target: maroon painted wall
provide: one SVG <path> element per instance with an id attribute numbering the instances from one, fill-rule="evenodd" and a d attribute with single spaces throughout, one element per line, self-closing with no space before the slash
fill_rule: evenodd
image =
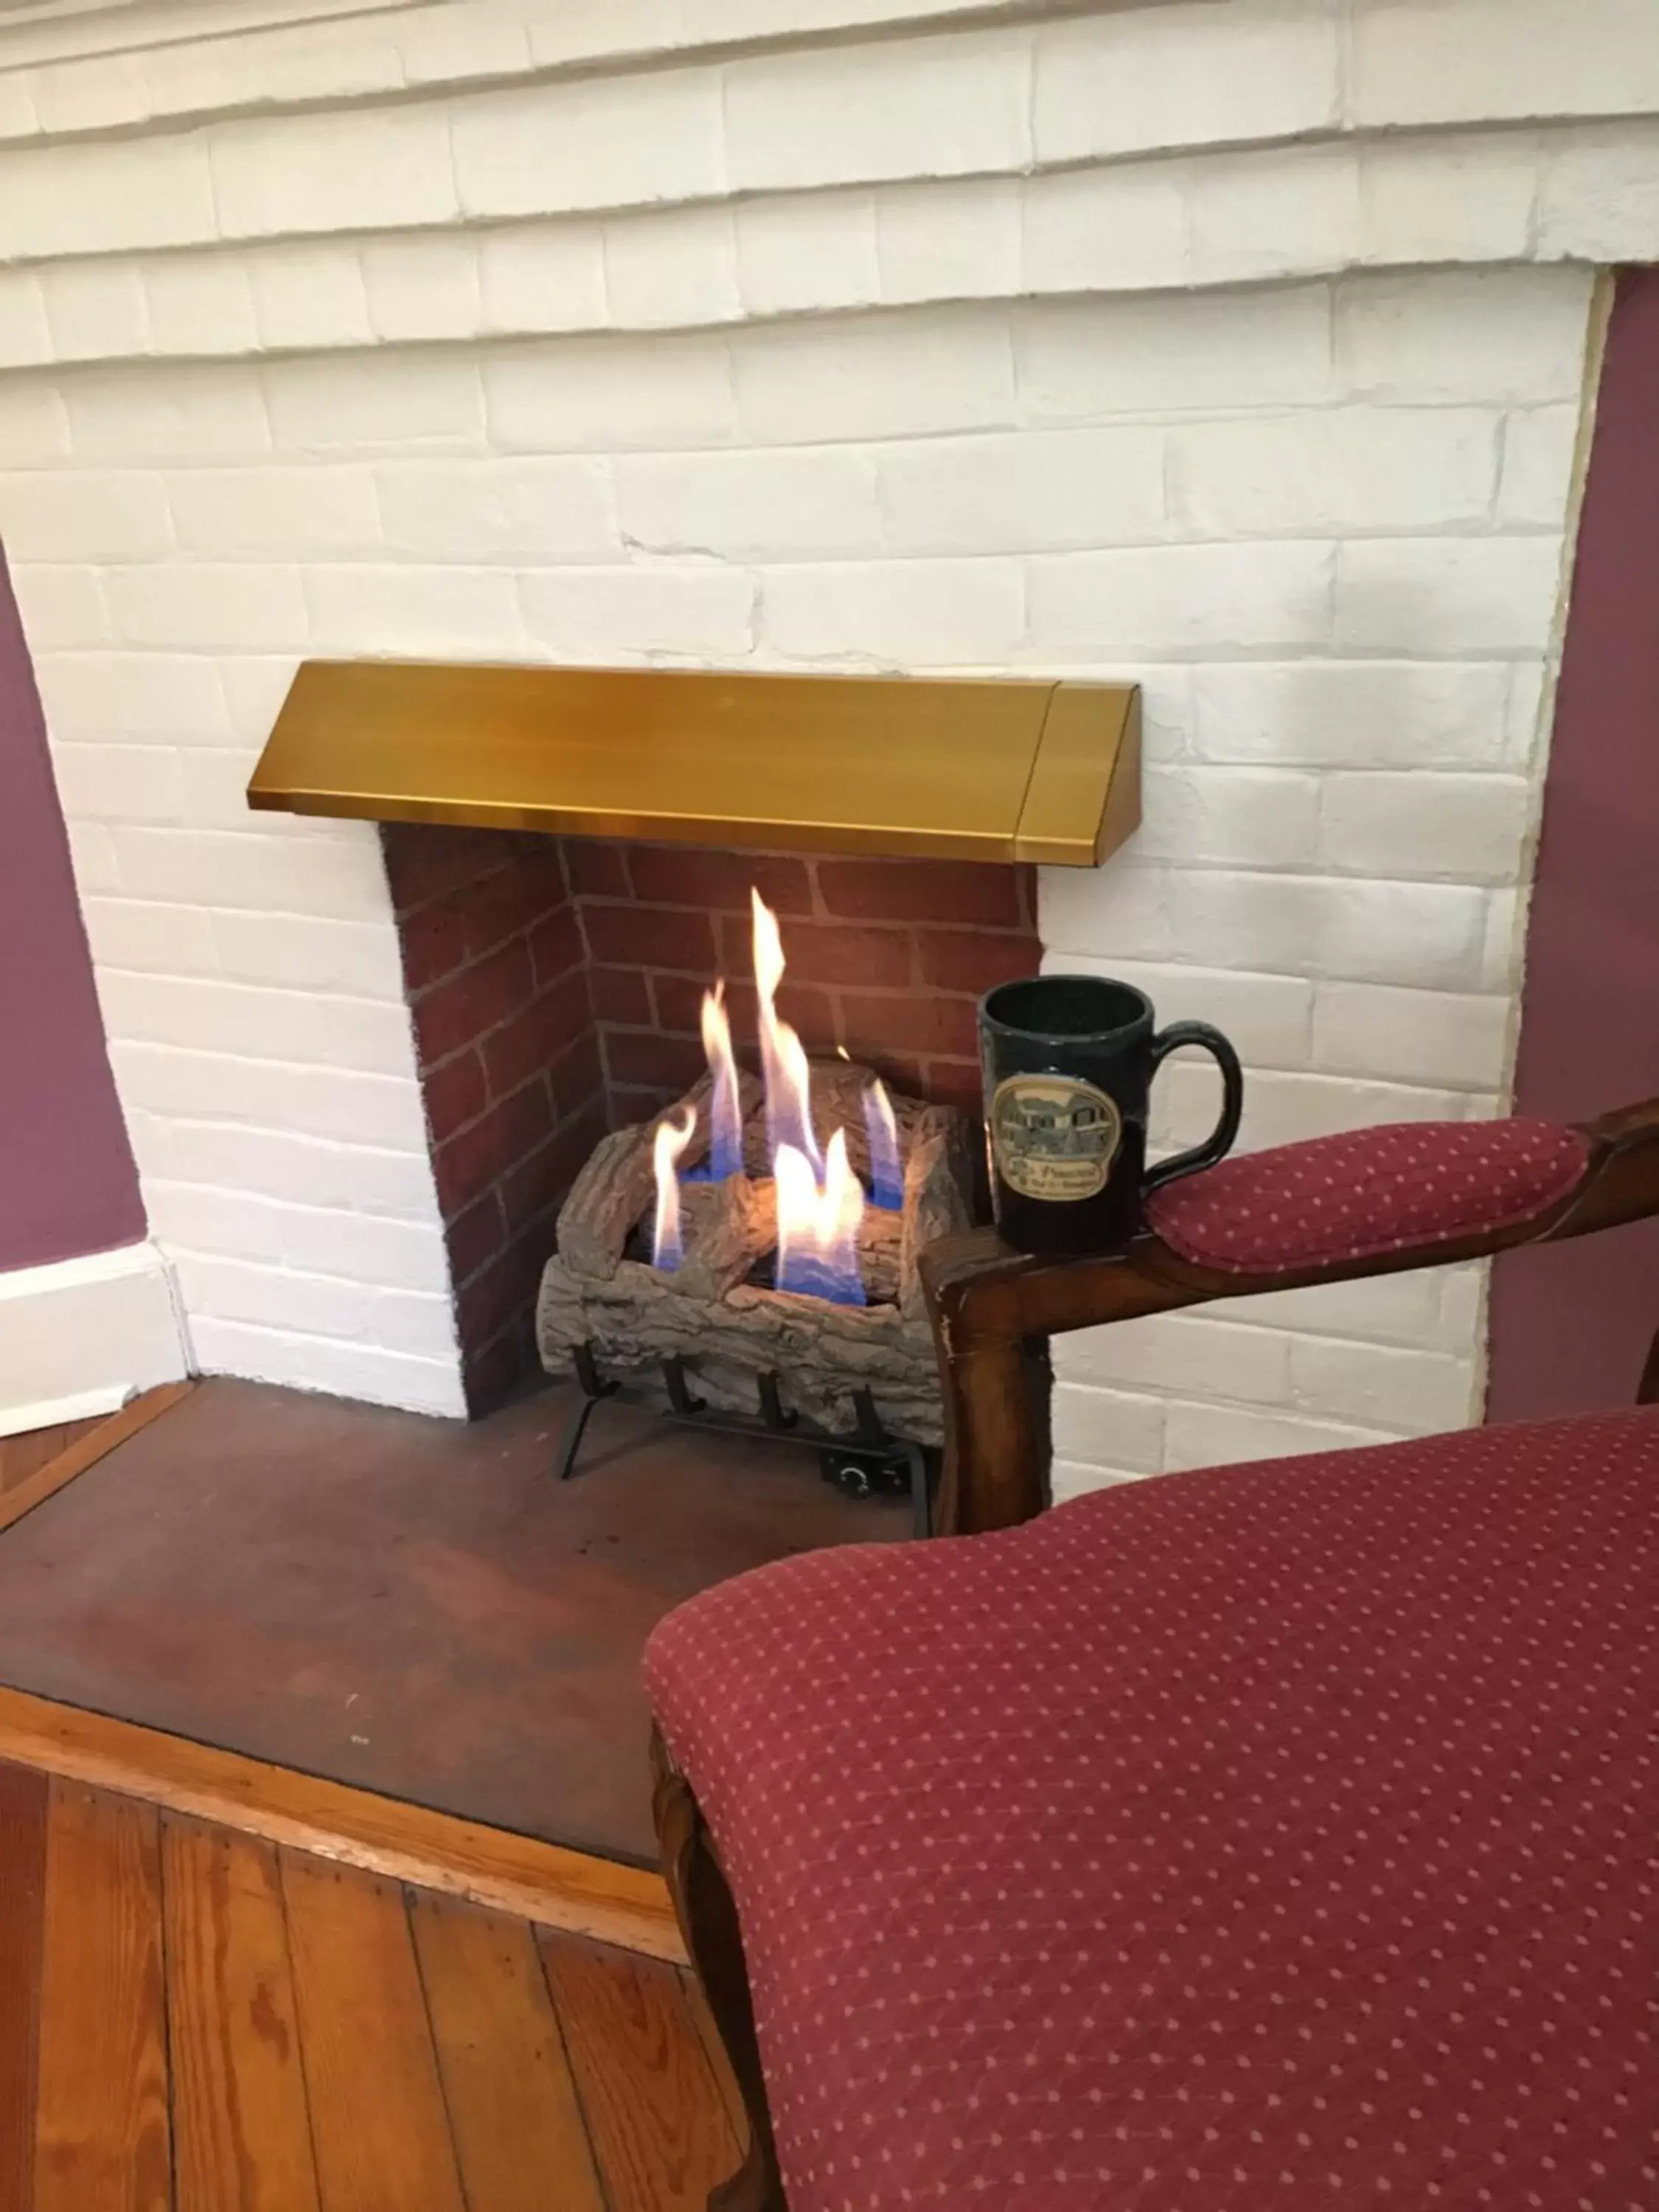
<path id="1" fill-rule="evenodd" d="M 1517 1111 L 1577 1119 L 1659 1093 L 1659 269 L 1622 272 L 1610 321 L 1573 578 L 1528 942 L 1517 1083 Z M 1659 1314 L 1659 1221 L 1650 1221 L 1579 1243 L 1504 1255 L 1494 1267 L 1489 1417 L 1497 1420 L 1631 1403 Z"/>
<path id="2" fill-rule="evenodd" d="M 133 1243 L 147 1232 L 136 1171 L 118 1104 L 33 673 L 3 560 L 0 557 L 0 1272 L 75 1257 Z"/>

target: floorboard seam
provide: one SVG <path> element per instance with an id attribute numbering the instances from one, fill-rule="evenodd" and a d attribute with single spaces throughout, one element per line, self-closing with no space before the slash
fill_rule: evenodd
<path id="1" fill-rule="evenodd" d="M 427 1981 L 425 1965 L 413 1917 L 410 1882 L 404 1881 L 398 1884 L 398 1894 L 432 2051 L 433 2061 L 463 2212 L 471 2212 L 471 2203 L 438 2033 Z"/>
<path id="2" fill-rule="evenodd" d="M 532 1941 L 533 1952 L 559 2039 L 597 2185 L 606 2212 L 628 2212 L 628 2209 L 616 2202 L 589 2113 L 580 2072 L 575 2061 L 560 1997 L 549 1968 L 542 1930 L 532 1928 Z"/>
<path id="3" fill-rule="evenodd" d="M 283 1866 L 284 1851 L 282 1847 L 271 1845 L 276 1890 L 281 1916 L 284 1952 L 288 1970 L 301 2085 L 305 2104 L 307 2141 L 310 2154 L 313 2189 L 318 2205 L 322 2205 L 322 2174 L 318 2155 L 307 2047 L 294 1957 L 289 1899 Z"/>
<path id="4" fill-rule="evenodd" d="M 179 2136 L 173 2027 L 172 1958 L 168 1936 L 168 1878 L 165 1832 L 167 1815 L 161 1808 L 155 1807 L 157 1916 L 157 1943 L 161 1970 L 161 2033 L 167 2083 L 167 2111 L 168 2134 L 169 2204 L 179 2212 Z"/>

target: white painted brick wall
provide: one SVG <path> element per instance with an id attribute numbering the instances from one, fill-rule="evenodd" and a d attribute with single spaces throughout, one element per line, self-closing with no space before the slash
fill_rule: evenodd
<path id="1" fill-rule="evenodd" d="M 12 572 L 14 593 L 27 628 L 27 635 L 40 650 L 78 649 L 108 643 L 112 634 L 107 605 L 99 576 L 86 570 L 51 567 L 18 568 Z"/>
<path id="2" fill-rule="evenodd" d="M 1036 551 L 1152 541 L 1164 533 L 1169 440 L 1162 429 L 1114 426 L 1098 429 L 936 439 L 884 450 L 876 459 L 882 530 L 887 547 L 901 555 L 975 554 L 1012 550 Z"/>
<path id="3" fill-rule="evenodd" d="M 1522 777 L 1413 773 L 1336 774 L 1326 780 L 1318 836 L 1318 856 L 1335 870 L 1399 880 L 1424 876 L 1465 883 L 1512 882 L 1530 813 L 1531 787 Z"/>
<path id="4" fill-rule="evenodd" d="M 696 10 L 505 0 L 260 30 L 222 0 L 107 57 L 96 15 L 0 30 L 0 524 L 37 660 L 118 1079 L 157 1232 L 175 1255 L 204 1364 L 453 1412 L 459 1405 L 442 1254 L 384 876 L 372 830 L 247 814 L 240 790 L 297 659 L 307 653 L 1073 673 L 1140 681 L 1148 730 L 1146 830 L 1108 872 L 1043 878 L 1049 958 L 1139 981 L 1168 1018 L 1208 1015 L 1237 1037 L 1249 1073 L 1246 1141 L 1262 1145 L 1369 1121 L 1496 1111 L 1507 1085 L 1517 953 L 1596 260 L 1648 255 L 1659 198 L 1659 77 L 1645 0 L 1591 0 L 1571 28 L 1549 0 L 1353 0 L 1346 52 L 1325 0 L 1182 0 L 1066 13 L 986 0 L 705 0 Z M 1060 1346 L 1057 1486 L 1438 1425 L 1468 1416 L 1481 1372 L 1481 1280 L 1461 1269 L 1152 1321 Z M 1161 1078 L 1154 1140 L 1190 1142 L 1214 1112 L 1213 1074 L 1184 1058 Z"/>
<path id="5" fill-rule="evenodd" d="M 1576 404 L 1563 404 L 1510 412 L 1505 420 L 1497 518 L 1503 526 L 1549 529 L 1565 507 L 1580 426 L 1580 410 Z"/>
<path id="6" fill-rule="evenodd" d="M 880 301 L 890 304 L 955 297 L 1013 295 L 1022 289 L 1022 222 L 1027 187 L 1013 179 L 979 179 L 959 185 L 889 185 L 874 197 Z"/>
<path id="7" fill-rule="evenodd" d="M 882 300 L 882 276 L 878 257 L 875 198 L 872 192 L 827 191 L 820 194 L 752 198 L 738 203 L 733 211 L 739 288 L 745 312 L 753 316 L 875 306 Z M 930 213 L 937 194 L 930 189 L 924 196 Z M 599 319 L 606 319 L 603 301 Z"/>
<path id="8" fill-rule="evenodd" d="M 1364 147 L 1358 157 L 1361 232 L 1375 258 L 1392 263 L 1415 258 L 1442 262 L 1502 263 L 1526 259 L 1534 248 L 1539 183 L 1535 144 L 1530 137 L 1481 135 L 1382 141 Z"/>
<path id="9" fill-rule="evenodd" d="M 1329 543 L 1309 540 L 1287 543 L 1236 544 L 1125 550 L 1034 558 L 1030 564 L 1030 625 L 1036 650 L 1069 659 L 1152 661 L 1304 652 L 1330 643 L 1337 549 Z"/>
<path id="10" fill-rule="evenodd" d="M 1538 649 L 1548 637 L 1551 615 L 1561 580 L 1561 545 L 1558 534 L 1544 536 L 1350 543 L 1339 549 L 1335 596 L 1335 639 L 1340 648 L 1363 653 L 1513 656 Z"/>
<path id="11" fill-rule="evenodd" d="M 1350 109 L 1357 122 L 1431 123 L 1475 115 L 1493 118 L 1644 111 L 1659 104 L 1659 52 L 1645 0 L 1580 0 L 1565 10 L 1546 0 L 1463 0 L 1449 9 L 1438 0 L 1366 0 L 1355 12 L 1350 67 Z"/>
<path id="12" fill-rule="evenodd" d="M 1516 665 L 1501 661 L 1425 663 L 1354 660 L 1217 665 L 1200 669 L 1194 678 L 1191 748 L 1200 759 L 1212 762 L 1286 763 L 1327 768 L 1500 767 L 1516 760 L 1509 715 Z"/>
<path id="13" fill-rule="evenodd" d="M 696 205 L 647 220 L 627 216 L 607 222 L 602 233 L 605 289 L 611 320 L 632 329 L 673 328 L 733 320 L 741 312 L 734 219 L 724 205 Z"/>
<path id="14" fill-rule="evenodd" d="M 654 563 L 616 568 L 553 570 L 523 575 L 519 587 L 525 642 L 531 650 L 565 662 L 599 664 L 650 659 L 718 664 L 744 659 L 755 648 L 757 585 L 744 572 L 714 564 L 681 567 Z"/>
<path id="15" fill-rule="evenodd" d="M 147 301 L 151 345 L 157 353 L 200 356 L 218 349 L 237 353 L 254 351 L 259 342 L 252 281 L 247 268 L 237 258 L 218 253 L 148 258 L 138 264 Z"/>
<path id="16" fill-rule="evenodd" d="M 37 385 L 44 416 L 46 400 L 55 400 L 64 411 L 63 455 L 79 465 L 94 462 L 120 466 L 135 462 L 179 461 L 197 465 L 215 459 L 241 462 L 269 449 L 272 439 L 258 372 L 248 366 L 213 364 L 176 368 L 167 374 L 145 378 L 115 370 L 97 370 L 65 377 L 58 392 Z M 32 465 L 26 447 L 15 455 L 21 465 Z"/>
<path id="17" fill-rule="evenodd" d="M 471 562 L 507 568 L 554 562 L 617 559 L 622 551 L 611 473 L 603 461 L 591 457 L 558 457 L 495 463 L 485 471 L 471 461 L 407 461 L 386 464 L 366 478 L 368 513 L 378 512 L 383 550 L 398 559 L 452 563 Z M 343 476 L 355 483 L 355 472 L 331 470 L 297 478 L 301 491 L 319 481 L 325 489 Z M 340 551 L 367 552 L 369 545 L 343 543 Z M 354 495 L 353 520 L 362 512 Z"/>
<path id="18" fill-rule="evenodd" d="M 210 143 L 216 229 L 226 237 L 255 237 L 349 228 L 359 231 L 446 218 L 457 212 L 457 185 L 452 167 L 447 118 L 437 109 L 406 106 L 224 124 L 213 132 Z M 507 117 L 498 121 L 505 137 Z"/>
<path id="19" fill-rule="evenodd" d="M 362 251 L 361 264 L 368 319 L 376 339 L 386 341 L 471 337 L 482 328 L 483 297 L 480 263 L 470 240 L 438 233 L 386 238 L 368 243 Z"/>
<path id="20" fill-rule="evenodd" d="M 1022 194 L 1024 288 L 1037 295 L 1164 288 L 1171 282 L 1171 270 L 1186 275 L 1188 257 L 1190 179 L 1184 167 L 1131 164 L 1038 173 L 1027 183 Z M 1017 281 L 1006 288 L 1014 292 L 1023 288 Z"/>
<path id="21" fill-rule="evenodd" d="M 1019 653 L 1025 632 L 1026 585 L 1020 564 L 1013 559 L 970 561 L 863 562 L 830 568 L 802 564 L 765 573 L 762 586 L 760 635 L 769 656 L 775 660 L 878 667 L 904 665 L 981 669 L 1005 665 Z"/>
<path id="22" fill-rule="evenodd" d="M 973 33 L 960 36 L 917 40 L 890 52 L 874 47 L 810 52 L 739 65 L 729 71 L 726 88 L 726 160 L 728 182 L 734 189 L 750 190 L 923 176 L 947 176 L 1025 167 L 1031 158 L 1031 41 L 1025 34 Z"/>
<path id="23" fill-rule="evenodd" d="M 479 233 L 477 250 L 483 332 L 498 332 L 600 328 L 609 320 L 602 228 L 597 223 L 513 226 Z"/>
<path id="24" fill-rule="evenodd" d="M 1006 426 L 1017 420 L 1012 349 L 1007 317 L 1002 312 L 969 309 L 846 319 L 821 326 L 787 322 L 744 332 L 730 349 L 740 437 L 762 446 L 904 436 Z"/>
<path id="25" fill-rule="evenodd" d="M 1210 538 L 1292 537 L 1306 533 L 1328 538 L 1371 532 L 1448 530 L 1480 526 L 1492 512 L 1498 468 L 1501 417 L 1489 410 L 1340 407 L 1278 419 L 1246 418 L 1177 426 L 1169 439 L 1176 510 L 1195 533 Z"/>
<path id="26" fill-rule="evenodd" d="M 489 443 L 507 451 L 605 453 L 618 449 L 667 450 L 728 443 L 735 436 L 736 416 L 729 349 L 720 338 L 692 335 L 660 338 L 647 345 L 608 337 L 538 349 L 516 349 L 483 355 L 482 368 Z"/>
<path id="27" fill-rule="evenodd" d="M 514 579 L 496 569 L 420 565 L 362 565 L 311 568 L 303 577 L 304 620 L 311 644 L 324 653 L 347 654 L 355 650 L 380 655 L 460 659 L 498 657 L 520 644 L 520 630 Z"/>
<path id="28" fill-rule="evenodd" d="M 53 359 L 53 342 L 46 316 L 44 290 L 39 276 L 33 270 L 23 269 L 0 272 L 0 328 L 5 334 L 0 357 L 9 365 L 26 365 Z"/>
<path id="29" fill-rule="evenodd" d="M 1268 406 L 1322 405 L 1334 397 L 1330 290 L 1322 284 L 1266 287 L 1238 295 L 1203 293 L 1034 303 L 1020 309 L 1014 324 L 1023 415 L 1029 422 L 1074 422 L 1122 415 L 1142 417 L 1190 410 L 1222 412 Z"/>
<path id="30" fill-rule="evenodd" d="M 1195 283 L 1215 283 L 1286 276 L 1311 266 L 1342 267 L 1368 258 L 1358 155 L 1351 147 L 1319 145 L 1217 156 L 1195 171 L 1188 193 L 1189 274 Z"/>
<path id="31" fill-rule="evenodd" d="M 718 193 L 726 186 L 720 75 L 714 70 L 701 69 L 486 96 L 458 104 L 451 119 L 455 188 L 462 210 L 469 216 L 507 216 L 564 209 L 617 208 Z M 434 148 L 431 157 L 438 177 L 447 178 L 446 155 Z"/>
<path id="32" fill-rule="evenodd" d="M 1287 3 L 1239 9 L 1187 3 L 1142 13 L 1115 11 L 1057 27 L 1041 45 L 1036 88 L 1035 128 L 1037 149 L 1045 159 L 1068 160 L 1206 142 L 1280 138 L 1334 123 L 1340 107 L 1337 23 L 1332 10 L 1299 0 Z M 1201 41 L 1202 66 L 1194 64 Z"/>
<path id="33" fill-rule="evenodd" d="M 93 555 L 101 562 L 141 561 L 172 553 L 174 544 L 167 500 L 161 477 L 147 472 L 88 471 L 78 474 L 20 473 L 8 477 L 0 487 L 0 511 L 5 514 L 5 547 L 9 562 L 75 564 Z"/>
<path id="34" fill-rule="evenodd" d="M 275 362 L 262 374 L 262 397 L 268 411 L 267 442 L 283 453 L 331 456 L 345 451 L 382 453 L 477 452 L 483 440 L 483 391 L 477 362 L 463 355 L 394 351 L 358 354 L 339 362 L 316 356 Z"/>
<path id="35" fill-rule="evenodd" d="M 164 497 L 178 550 L 193 561 L 270 560 L 302 545 L 314 557 L 373 555 L 382 544 L 380 509 L 374 476 L 367 468 L 296 469 L 290 465 L 260 468 L 179 470 L 167 477 Z"/>
<path id="36" fill-rule="evenodd" d="M 82 251 L 53 259 L 26 230 L 9 236 L 0 200 L 0 246 L 28 257 L 0 272 L 0 368 L 163 354 L 255 356 L 271 345 L 351 350 L 364 345 L 602 329 L 665 329 L 870 306 L 1170 291 L 1425 265 L 1638 258 L 1650 252 L 1659 195 L 1659 125 L 1646 119 L 1558 126 L 1547 136 L 1517 126 L 1426 140 L 1304 140 L 1273 147 L 1115 158 L 1098 167 L 1033 167 L 1008 153 L 1004 171 L 895 179 L 874 159 L 865 183 L 767 188 L 726 198 L 694 167 L 663 177 L 659 191 L 618 207 L 548 190 L 483 216 L 414 201 L 400 225 L 361 228 L 349 203 L 302 173 L 289 230 L 228 239 L 204 222 L 167 249 L 149 250 L 116 222 Z M 1389 344 L 1422 348 L 1420 334 L 1389 335 L 1386 307 L 1356 339 L 1385 397 Z M 1484 268 L 1494 345 L 1503 345 L 1516 295 L 1503 266 Z M 1547 330 L 1525 335 L 1525 374 L 1550 341 Z M 839 118 L 829 116 L 818 149 L 840 143 Z M 902 67 L 891 46 L 860 66 Z M 295 127 L 293 161 L 302 167 L 308 137 Z"/>
<path id="37" fill-rule="evenodd" d="M 868 454 L 843 447 L 775 452 L 623 456 L 612 464 L 622 538 L 641 553 L 706 555 L 739 561 L 878 553 L 884 544 L 878 460 Z"/>
<path id="38" fill-rule="evenodd" d="M 129 263 L 111 270 L 84 263 L 70 262 L 45 269 L 39 278 L 52 354 L 58 358 L 118 356 L 150 351 L 151 343 L 147 299 L 137 268 Z"/>
<path id="39" fill-rule="evenodd" d="M 260 347 L 272 350 L 366 345 L 372 336 L 367 289 L 358 254 L 344 247 L 308 246 L 287 248 L 252 258 L 249 264 L 256 329 Z"/>

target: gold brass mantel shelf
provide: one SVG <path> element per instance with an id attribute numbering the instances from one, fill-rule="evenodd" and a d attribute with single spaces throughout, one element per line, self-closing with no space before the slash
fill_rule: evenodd
<path id="1" fill-rule="evenodd" d="M 1134 687 L 1051 682 L 937 680 L 368 662 L 305 662 L 298 672 L 247 789 L 252 808 L 771 850 L 1097 865 L 1139 821 L 1139 704 Z"/>

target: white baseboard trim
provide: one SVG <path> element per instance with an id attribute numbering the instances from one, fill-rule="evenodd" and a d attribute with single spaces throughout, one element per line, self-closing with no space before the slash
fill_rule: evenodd
<path id="1" fill-rule="evenodd" d="M 51 1400 L 41 1400 L 0 1408 L 0 1437 L 108 1416 L 122 1408 L 137 1393 L 132 1386 L 122 1383 Z"/>
<path id="2" fill-rule="evenodd" d="M 155 1244 L 145 1243 L 64 1262 L 0 1273 L 0 1436 L 113 1412 L 136 1392 L 187 1376 L 192 1369 L 170 1267 Z"/>

